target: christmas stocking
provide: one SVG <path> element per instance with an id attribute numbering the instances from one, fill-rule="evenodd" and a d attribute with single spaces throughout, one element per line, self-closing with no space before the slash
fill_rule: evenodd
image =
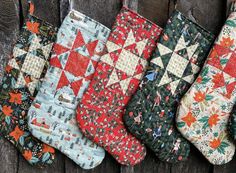
<path id="1" fill-rule="evenodd" d="M 104 150 L 84 137 L 81 133 L 77 125 L 75 114 L 76 108 L 85 90 L 88 86 L 95 70 L 98 61 L 103 50 L 110 31 L 108 28 L 84 15 L 76 11 L 72 10 L 67 16 L 59 30 L 54 48 L 53 54 L 50 61 L 50 66 L 44 79 L 42 86 L 31 107 L 28 114 L 29 119 L 28 124 L 33 135 L 44 142 L 58 149 L 70 158 L 80 166 L 85 169 L 90 169 L 95 167 L 101 163 L 105 155 Z"/>
<path id="2" fill-rule="evenodd" d="M 5 137 L 8 140 L 15 145 L 29 163 L 41 166 L 47 164 L 51 164 L 54 157 L 54 149 L 39 141 L 31 135 L 28 129 L 27 120 L 27 112 L 38 89 L 40 80 L 45 73 L 47 67 L 48 59 L 56 35 L 56 31 L 54 27 L 30 14 L 27 19 L 21 31 L 18 39 L 14 47 L 12 58 L 10 59 L 8 64 L 5 69 L 5 73 L 3 79 L 3 84 L 0 93 L 0 135 Z M 31 11 L 35 8 L 31 5 Z"/>
<path id="3" fill-rule="evenodd" d="M 158 26 L 132 11 L 124 7 L 118 15 L 117 17 L 111 33 L 106 44 L 106 53 L 102 56 L 97 68 L 93 79 L 87 91 L 82 98 L 81 104 L 78 108 L 77 119 L 80 127 L 85 135 L 101 146 L 105 148 L 119 163 L 127 165 L 135 165 L 144 159 L 146 152 L 144 146 L 130 134 L 126 130 L 122 120 L 124 108 L 131 96 L 136 90 L 142 77 L 143 73 L 146 68 L 147 62 L 151 54 L 154 49 L 161 30 Z"/>
<path id="4" fill-rule="evenodd" d="M 179 100 L 182 96 L 189 88 L 200 68 L 203 64 L 212 43 L 213 39 L 212 35 L 188 19 L 179 12 L 175 11 L 169 20 L 158 42 L 156 50 L 151 60 L 151 63 L 141 83 L 138 91 L 132 98 L 126 109 L 124 120 L 129 129 L 137 138 L 141 140 L 152 150 L 153 150 L 160 160 L 170 162 L 172 163 L 184 160 L 188 157 L 190 148 L 189 144 L 178 132 L 175 127 L 175 115 Z"/>
<path id="5" fill-rule="evenodd" d="M 232 158 L 235 151 L 235 147 L 229 137 L 227 127 L 229 116 L 236 98 L 236 93 L 235 89 L 236 81 L 236 54 L 235 50 L 236 46 L 236 14 L 234 11 L 229 17 L 213 47 L 209 56 L 200 74 L 188 92 L 182 99 L 177 115 L 177 125 L 179 130 L 189 141 L 193 143 L 212 164 L 219 165 L 229 162 Z"/>

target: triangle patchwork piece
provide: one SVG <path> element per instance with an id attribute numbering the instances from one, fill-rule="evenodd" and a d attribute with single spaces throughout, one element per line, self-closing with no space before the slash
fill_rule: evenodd
<path id="1" fill-rule="evenodd" d="M 62 69 L 62 66 L 60 61 L 56 55 L 54 58 L 53 56 L 50 60 L 50 65 L 54 67 L 56 67 Z"/>
<path id="2" fill-rule="evenodd" d="M 70 84 L 75 96 L 77 96 L 81 86 L 83 82 L 81 81 L 83 80 L 78 80 L 76 81 L 75 81 Z"/>
<path id="3" fill-rule="evenodd" d="M 138 80 L 141 80 L 142 79 L 144 74 L 142 73 L 140 73 L 134 76 L 134 78 Z"/>
<path id="4" fill-rule="evenodd" d="M 110 56 L 110 53 L 106 53 L 108 54 L 103 55 L 100 60 L 101 61 L 108 64 L 113 67 L 114 67 L 114 65 L 113 61 Z"/>
<path id="5" fill-rule="evenodd" d="M 194 79 L 194 75 L 189 75 L 182 78 L 182 79 L 190 84 L 192 83 Z"/>
<path id="6" fill-rule="evenodd" d="M 17 47 L 15 47 L 13 51 L 13 57 L 17 57 L 21 56 L 25 54 L 26 54 L 28 53 L 24 50 Z"/>
<path id="7" fill-rule="evenodd" d="M 180 80 L 177 80 L 170 83 L 170 85 L 172 94 L 174 94 L 180 82 Z"/>
<path id="8" fill-rule="evenodd" d="M 161 57 L 159 57 L 152 59 L 151 62 L 152 63 L 157 65 L 163 69 L 164 67 Z"/>
<path id="9" fill-rule="evenodd" d="M 29 52 L 36 51 L 34 50 L 41 49 L 42 48 L 42 44 L 41 46 L 39 38 L 35 35 L 37 34 L 34 34 L 34 35 L 34 39 L 33 37 L 32 43 L 29 48 Z"/>
<path id="10" fill-rule="evenodd" d="M 192 45 L 188 47 L 187 48 L 188 59 L 191 59 L 194 54 L 196 51 L 199 45 L 198 43 L 194 45 Z"/>
<path id="11" fill-rule="evenodd" d="M 130 30 L 130 33 L 129 31 L 128 36 L 123 47 L 127 47 L 128 46 L 136 43 L 136 41 L 132 30 Z"/>
<path id="12" fill-rule="evenodd" d="M 136 43 L 136 47 L 138 51 L 139 55 L 140 56 L 141 56 L 144 50 L 147 43 L 148 39 L 144 39 L 146 40 L 138 41 L 140 42 Z"/>
<path id="13" fill-rule="evenodd" d="M 107 41 L 106 46 L 109 53 L 112 52 L 113 52 L 117 50 L 122 48 L 118 45 L 110 41 Z"/>
<path id="14" fill-rule="evenodd" d="M 74 51 L 84 56 L 89 57 L 90 57 L 90 54 L 86 46 L 87 45 L 83 45 L 83 46 L 76 48 L 72 51 Z"/>
<path id="15" fill-rule="evenodd" d="M 62 71 L 59 81 L 57 85 L 57 88 L 55 89 L 59 89 L 65 86 L 67 86 L 71 83 L 70 82 L 67 78 L 67 77 L 64 72 L 65 71 Z"/>
<path id="16" fill-rule="evenodd" d="M 85 77 L 92 75 L 95 71 L 94 65 L 93 65 L 92 61 L 90 61 L 87 67 L 86 74 L 85 72 Z"/>
<path id="17" fill-rule="evenodd" d="M 126 79 L 125 79 L 121 81 L 120 82 L 121 89 L 122 89 L 124 94 L 125 94 L 127 90 L 129 85 L 132 78 L 128 78 Z"/>
<path id="18" fill-rule="evenodd" d="M 162 78 L 161 79 L 161 80 L 158 86 L 161 86 L 169 83 L 173 81 L 172 80 L 168 75 L 167 72 L 165 72 Z"/>
<path id="19" fill-rule="evenodd" d="M 115 69 L 116 68 L 114 68 L 110 76 L 107 84 L 106 85 L 107 88 L 109 86 L 120 81 L 117 75 L 117 73 Z"/>
<path id="20" fill-rule="evenodd" d="M 199 66 L 196 65 L 192 63 L 190 63 L 192 68 L 192 72 L 193 74 L 197 74 L 198 73 L 200 69 Z"/>
<path id="21" fill-rule="evenodd" d="M 36 87 L 37 87 L 38 81 L 39 80 L 33 80 L 33 81 L 27 84 L 29 90 L 31 94 L 32 95 L 33 95 Z"/>
<path id="22" fill-rule="evenodd" d="M 77 35 L 74 41 L 72 49 L 74 49 L 82 46 L 86 44 L 84 40 L 84 38 L 81 32 L 79 31 L 77 34 Z"/>
<path id="23" fill-rule="evenodd" d="M 10 60 L 9 59 L 8 65 L 18 70 L 20 70 L 20 68 L 18 64 L 17 63 L 15 58 L 14 58 Z"/>
<path id="24" fill-rule="evenodd" d="M 96 40 L 94 41 L 87 44 L 86 43 L 86 47 L 89 53 L 90 57 L 92 57 L 94 55 L 96 47 L 97 47 L 98 41 L 99 40 Z"/>
<path id="25" fill-rule="evenodd" d="M 177 52 L 178 51 L 186 48 L 186 41 L 185 43 L 184 35 L 182 34 L 179 40 L 178 41 L 178 42 L 175 48 L 174 52 Z"/>
<path id="26" fill-rule="evenodd" d="M 161 56 L 166 55 L 173 52 L 172 50 L 165 46 L 160 43 L 157 45 L 160 55 Z"/>
<path id="27" fill-rule="evenodd" d="M 48 58 L 50 54 L 53 44 L 54 43 L 51 43 L 47 45 L 42 47 L 42 50 L 45 58 Z"/>
<path id="28" fill-rule="evenodd" d="M 20 88 L 25 86 L 26 84 L 24 77 L 22 72 L 20 72 L 18 76 L 17 81 L 15 85 L 15 88 Z"/>

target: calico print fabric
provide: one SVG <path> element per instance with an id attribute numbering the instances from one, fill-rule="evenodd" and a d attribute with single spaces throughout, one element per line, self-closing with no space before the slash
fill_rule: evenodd
<path id="1" fill-rule="evenodd" d="M 232 158 L 235 151 L 235 147 L 229 137 L 227 127 L 229 116 L 236 98 L 235 90 L 236 80 L 236 73 L 235 69 L 236 61 L 236 54 L 235 50 L 236 46 L 236 34 L 235 29 L 236 12 L 233 12 L 229 17 L 213 47 L 205 65 L 204 66 L 200 74 L 186 95 L 182 98 L 177 117 L 177 125 L 180 132 L 199 149 L 202 153 L 212 164 L 219 165 L 229 162 Z"/>
<path id="2" fill-rule="evenodd" d="M 182 160 L 186 160 L 189 154 L 190 147 L 188 143 L 178 132 L 175 127 L 175 115 L 179 100 L 188 89 L 199 71 L 210 48 L 213 39 L 212 35 L 204 30 L 196 24 L 190 21 L 184 16 L 180 12 L 176 11 L 169 20 L 157 44 L 157 48 L 151 60 L 150 66 L 145 75 L 136 94 L 134 95 L 126 108 L 126 112 L 124 118 L 125 123 L 130 131 L 139 139 L 143 141 L 159 158 L 161 160 L 169 162 L 177 162 Z"/>
<path id="3" fill-rule="evenodd" d="M 47 164 L 51 164 L 54 157 L 54 149 L 39 141 L 31 135 L 28 129 L 27 120 L 27 112 L 38 90 L 40 83 L 40 79 L 44 76 L 48 61 L 48 58 L 55 39 L 56 29 L 49 24 L 40 20 L 33 16 L 30 15 L 23 27 L 13 51 L 13 55 L 5 69 L 5 73 L 3 79 L 3 83 L 0 94 L 0 134 L 3 136 L 15 145 L 29 163 L 41 166 Z"/>
<path id="4" fill-rule="evenodd" d="M 117 17 L 111 33 L 106 44 L 106 53 L 102 56 L 97 68 L 93 79 L 87 91 L 84 95 L 78 110 L 77 119 L 80 127 L 85 135 L 86 136 L 106 149 L 119 163 L 127 165 L 134 165 L 140 162 L 145 156 L 146 152 L 144 146 L 130 134 L 125 129 L 122 119 L 124 107 L 127 103 L 131 95 L 135 92 L 143 73 L 146 68 L 147 62 L 154 48 L 160 33 L 161 29 L 157 26 L 144 18 L 124 7 L 123 8 Z"/>
<path id="5" fill-rule="evenodd" d="M 76 11 L 72 10 L 65 19 L 59 30 L 50 63 L 50 67 L 48 70 L 42 86 L 31 107 L 28 114 L 29 120 L 29 126 L 33 135 L 48 144 L 58 149 L 74 161 L 80 166 L 85 169 L 89 169 L 93 168 L 101 163 L 105 155 L 104 150 L 83 136 L 78 128 L 75 116 L 75 111 L 79 101 L 82 97 L 85 90 L 88 86 L 95 70 L 98 61 L 103 50 L 110 31 L 108 28 Z"/>

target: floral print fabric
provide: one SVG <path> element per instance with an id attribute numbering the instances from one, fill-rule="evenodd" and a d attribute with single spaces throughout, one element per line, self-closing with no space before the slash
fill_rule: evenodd
<path id="1" fill-rule="evenodd" d="M 151 60 L 150 66 L 147 71 L 140 85 L 140 87 L 127 106 L 124 118 L 125 123 L 130 131 L 139 139 L 143 141 L 151 150 L 153 150 L 160 160 L 174 163 L 182 160 L 186 160 L 189 154 L 190 147 L 188 143 L 178 132 L 175 127 L 175 115 L 179 100 L 187 91 L 194 80 L 201 67 L 213 41 L 213 36 L 194 23 L 189 20 L 179 12 L 175 11 L 169 20 L 157 44 L 157 48 Z"/>
<path id="2" fill-rule="evenodd" d="M 78 123 L 84 134 L 98 144 L 106 149 L 119 163 L 127 165 L 134 165 L 140 162 L 145 156 L 146 152 L 144 146 L 130 134 L 125 129 L 122 119 L 124 108 L 131 96 L 136 90 L 143 73 L 146 68 L 147 62 L 151 54 L 154 49 L 161 30 L 159 27 L 125 7 L 124 6 L 117 17 L 111 33 L 106 44 L 106 51 L 99 62 L 93 79 L 88 89 L 85 93 L 79 106 L 77 112 L 77 117 Z"/>
<path id="3" fill-rule="evenodd" d="M 49 24 L 33 16 L 30 15 L 23 27 L 13 51 L 13 56 L 6 67 L 0 94 L 0 134 L 13 143 L 29 163 L 41 166 L 47 164 L 51 164 L 54 157 L 54 149 L 41 142 L 34 138 L 28 130 L 27 119 L 26 115 L 34 97 L 38 90 L 40 84 L 40 80 L 43 76 L 47 67 L 48 59 L 56 34 L 56 29 Z"/>
<path id="4" fill-rule="evenodd" d="M 236 12 L 232 12 L 224 26 L 213 47 L 205 65 L 204 66 L 200 74 L 186 95 L 182 98 L 177 117 L 177 125 L 180 132 L 199 149 L 202 153 L 212 164 L 219 165 L 229 162 L 232 158 L 235 151 L 235 147 L 229 137 L 227 126 L 230 113 L 235 102 L 236 94 L 235 96 L 236 74 L 235 68 L 236 62 L 236 54 L 235 50 L 236 46 L 236 35 L 235 31 L 236 27 Z"/>
<path id="5" fill-rule="evenodd" d="M 86 16 L 74 10 L 72 10 L 67 16 L 59 30 L 51 59 L 49 68 L 41 88 L 32 105 L 28 113 L 30 130 L 34 136 L 46 143 L 58 149 L 74 161 L 81 167 L 85 169 L 90 169 L 95 167 L 101 163 L 105 156 L 105 151 L 100 147 L 93 143 L 82 135 L 77 125 L 75 115 L 75 111 L 80 99 L 81 99 L 85 90 L 88 86 L 95 70 L 98 61 L 103 50 L 110 31 L 108 28 Z"/>

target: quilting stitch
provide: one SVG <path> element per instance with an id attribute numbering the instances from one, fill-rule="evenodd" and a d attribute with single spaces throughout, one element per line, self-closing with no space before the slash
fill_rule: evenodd
<path id="1" fill-rule="evenodd" d="M 145 148 L 139 141 L 126 131 L 122 119 L 124 107 L 129 100 L 131 95 L 135 92 L 143 73 L 146 68 L 147 62 L 152 52 L 155 47 L 156 41 L 160 35 L 161 29 L 146 19 L 124 7 L 118 15 L 106 45 L 106 51 L 99 62 L 93 79 L 88 89 L 85 93 L 79 106 L 77 112 L 77 117 L 78 123 L 83 132 L 87 137 L 106 149 L 119 163 L 127 165 L 134 165 L 140 162 L 145 156 Z"/>
<path id="2" fill-rule="evenodd" d="M 194 23 L 190 21 L 178 11 L 175 11 L 169 20 L 157 44 L 157 47 L 150 64 L 147 70 L 136 94 L 133 95 L 129 103 L 126 107 L 126 111 L 124 117 L 124 121 L 128 128 L 137 138 L 142 140 L 161 160 L 173 163 L 187 159 L 190 149 L 188 142 L 179 134 L 175 127 L 175 115 L 179 100 L 188 89 L 196 77 L 207 54 L 213 40 L 213 36 Z"/>
<path id="3" fill-rule="evenodd" d="M 29 15 L 29 16 L 21 31 L 13 51 L 13 56 L 6 67 L 3 79 L 3 84 L 1 88 L 0 103 L 1 107 L 0 118 L 0 134 L 3 136 L 16 146 L 19 151 L 30 164 L 42 166 L 47 164 L 51 164 L 54 158 L 54 149 L 45 144 L 44 144 L 32 136 L 28 129 L 26 114 L 38 89 L 40 84 L 40 80 L 45 73 L 47 66 L 46 62 L 48 59 L 52 45 L 55 40 L 56 30 L 53 26 L 33 16 Z"/>
<path id="4" fill-rule="evenodd" d="M 53 49 L 53 54 L 50 61 L 50 65 L 41 88 L 28 113 L 30 130 L 32 131 L 33 135 L 48 144 L 58 149 L 74 161 L 81 167 L 85 169 L 91 169 L 100 164 L 105 156 L 104 150 L 100 147 L 86 138 L 79 130 L 75 117 L 75 110 L 85 90 L 88 86 L 95 70 L 106 41 L 109 34 L 110 30 L 101 24 L 82 14 L 72 9 L 68 14 L 59 30 L 57 37 L 57 40 Z"/>
<path id="5" fill-rule="evenodd" d="M 234 11 L 229 17 L 215 43 L 200 74 L 190 89 L 182 99 L 177 115 L 177 126 L 180 132 L 201 151 L 201 152 L 212 164 L 219 165 L 224 164 L 232 160 L 235 151 L 235 147 L 229 136 L 227 129 L 227 125 L 235 100 L 235 96 L 236 74 L 234 66 L 236 62 L 235 45 L 235 26 L 231 24 L 236 20 L 236 14 Z"/>

